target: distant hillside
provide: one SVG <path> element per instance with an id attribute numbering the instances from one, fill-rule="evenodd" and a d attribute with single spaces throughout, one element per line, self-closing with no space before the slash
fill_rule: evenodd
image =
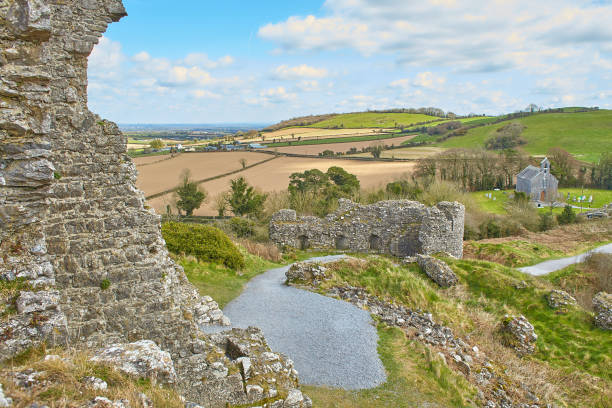
<path id="1" fill-rule="evenodd" d="M 335 115 L 331 118 L 310 125 L 310 127 L 323 128 L 393 128 L 408 127 L 429 122 L 443 120 L 439 117 L 416 113 L 394 113 L 363 112 L 359 113 L 352 113 Z"/>
<path id="2" fill-rule="evenodd" d="M 521 147 L 529 153 L 536 155 L 545 155 L 549 148 L 558 146 L 573 154 L 577 159 L 589 162 L 596 162 L 602 152 L 612 151 L 612 110 L 603 110 L 571 113 L 576 109 L 565 109 L 563 113 L 543 113 L 511 120 L 525 125 L 521 136 L 527 143 Z M 497 130 L 509 122 L 503 122 L 469 129 L 466 135 L 452 137 L 435 145 L 440 147 L 451 148 L 469 148 L 484 147 L 485 141 L 491 137 Z"/>
<path id="3" fill-rule="evenodd" d="M 308 126 L 313 124 L 319 122 L 330 119 L 339 114 L 333 114 L 312 115 L 294 118 L 288 120 L 282 121 L 276 124 L 267 127 L 262 130 L 264 131 L 273 131 L 289 127 L 302 126 Z"/>

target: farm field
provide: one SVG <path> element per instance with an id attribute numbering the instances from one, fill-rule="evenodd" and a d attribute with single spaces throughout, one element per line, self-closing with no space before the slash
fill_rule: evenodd
<path id="1" fill-rule="evenodd" d="M 350 128 L 387 128 L 408 127 L 417 123 L 435 121 L 441 121 L 442 119 L 438 117 L 422 114 L 400 113 L 388 113 L 363 112 L 359 113 L 351 113 L 338 115 L 330 119 L 325 120 L 309 126 L 313 128 L 333 128 L 337 127 Z"/>
<path id="2" fill-rule="evenodd" d="M 324 129 L 308 127 L 291 127 L 275 131 L 262 133 L 268 143 L 271 139 L 292 139 L 293 137 L 312 138 L 329 138 L 345 136 L 356 136 L 382 133 L 391 133 L 395 131 L 395 129 L 362 128 L 350 129 Z M 245 141 L 261 141 L 261 138 L 253 138 Z"/>
<path id="3" fill-rule="evenodd" d="M 435 147 L 408 147 L 406 148 L 396 149 L 390 150 L 386 150 L 381 153 L 381 158 L 413 159 L 418 159 L 430 156 L 441 152 L 446 149 Z M 350 156 L 359 157 L 372 157 L 370 153 L 359 153 Z M 414 136 L 409 137 L 414 139 Z"/>
<path id="4" fill-rule="evenodd" d="M 413 135 L 401 137 L 375 140 L 367 140 L 361 141 L 357 140 L 348 142 L 331 143 L 319 144 L 286 146 L 282 147 L 276 147 L 275 150 L 282 153 L 305 154 L 311 154 L 316 155 L 326 150 L 331 150 L 335 152 L 340 152 L 344 153 L 354 147 L 359 150 L 362 148 L 371 146 L 372 144 L 381 143 L 388 145 L 399 145 L 415 137 Z M 371 157 L 368 152 L 367 156 Z"/>
<path id="5" fill-rule="evenodd" d="M 339 166 L 356 175 L 364 187 L 373 187 L 381 185 L 398 178 L 405 173 L 413 171 L 414 164 L 403 162 L 378 162 L 299 158 L 280 157 L 271 161 L 240 173 L 211 181 L 200 185 L 209 193 L 209 199 L 200 209 L 195 211 L 193 215 L 216 215 L 213 199 L 216 195 L 229 189 L 230 181 L 240 175 L 245 177 L 250 184 L 265 192 L 269 192 L 285 190 L 289 184 L 289 176 L 293 173 L 315 168 L 325 171 L 331 166 Z M 152 207 L 160 214 L 165 212 L 166 205 L 171 204 L 174 198 L 172 193 L 147 202 Z M 155 180 L 150 180 L 154 175 L 150 173 L 139 176 L 139 185 L 151 186 L 156 189 Z M 176 173 L 167 178 L 174 182 L 168 188 L 174 187 L 177 183 L 180 172 L 185 166 L 175 166 Z M 223 173 L 213 166 L 204 172 L 210 176 Z M 144 189 L 146 196 L 165 189 L 157 188 L 155 192 Z M 144 169 L 156 166 L 145 166 Z M 216 155 L 221 153 L 212 153 Z"/>
<path id="6" fill-rule="evenodd" d="M 184 169 L 190 169 L 194 180 L 200 180 L 240 169 L 243 165 L 238 161 L 243 158 L 247 160 L 247 165 L 251 165 L 257 162 L 269 159 L 271 155 L 249 152 L 219 152 L 217 153 L 192 153 L 179 155 L 172 159 L 162 161 L 158 163 L 142 166 L 144 160 L 153 159 L 160 160 L 160 156 L 143 158 L 136 162 L 139 175 L 137 181 L 137 187 L 144 192 L 146 196 L 158 193 L 176 187 L 179 183 L 180 175 Z"/>
<path id="7" fill-rule="evenodd" d="M 601 153 L 605 151 L 612 151 L 612 110 L 601 110 L 592 112 L 540 114 L 514 120 L 527 126 L 521 135 L 528 143 L 521 147 L 529 153 L 536 155 L 545 155 L 549 148 L 557 146 L 561 147 L 573 154 L 577 159 L 593 163 L 597 161 Z M 500 127 L 510 122 L 497 123 L 471 129 L 465 136 L 454 137 L 435 145 L 447 148 L 466 148 L 483 147 L 486 140 Z"/>

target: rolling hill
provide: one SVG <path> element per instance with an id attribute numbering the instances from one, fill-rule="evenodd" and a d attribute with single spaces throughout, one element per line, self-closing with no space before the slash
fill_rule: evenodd
<path id="1" fill-rule="evenodd" d="M 528 143 L 522 146 L 524 150 L 533 155 L 545 155 L 549 148 L 557 146 L 561 147 L 574 155 L 577 159 L 588 162 L 596 162 L 602 152 L 612 151 L 612 110 L 597 110 L 599 111 L 582 112 L 544 113 L 512 120 L 526 125 L 521 137 Z M 483 147 L 486 140 L 499 128 L 509 122 L 503 122 L 470 129 L 466 135 L 453 137 L 434 145 L 443 148 L 470 148 Z"/>

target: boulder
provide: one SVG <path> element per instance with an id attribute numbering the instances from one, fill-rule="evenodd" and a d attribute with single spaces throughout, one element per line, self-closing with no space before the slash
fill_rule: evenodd
<path id="1" fill-rule="evenodd" d="M 316 286 L 323 280 L 327 279 L 326 273 L 327 269 L 321 265 L 316 263 L 303 262 L 299 262 L 292 265 L 286 273 L 286 283 L 293 283 L 312 284 Z"/>
<path id="2" fill-rule="evenodd" d="M 430 256 L 424 255 L 417 255 L 417 263 L 426 274 L 441 287 L 445 288 L 453 286 L 458 283 L 458 278 L 446 263 Z"/>
<path id="3" fill-rule="evenodd" d="M 504 336 L 504 343 L 508 346 L 513 348 L 520 355 L 532 354 L 535 350 L 537 338 L 533 325 L 523 316 L 521 315 L 517 317 L 515 316 L 506 315 L 503 320 L 502 325 L 502 332 Z"/>
<path id="4" fill-rule="evenodd" d="M 608 293 L 604 292 L 598 292 L 593 299 L 592 303 L 596 314 L 595 319 L 595 324 L 596 326 L 605 330 L 612 330 L 612 295 Z"/>
<path id="5" fill-rule="evenodd" d="M 173 362 L 169 353 L 160 349 L 153 341 L 147 340 L 142 340 L 137 342 L 128 344 L 115 344 L 96 353 L 91 359 L 94 362 L 111 365 L 126 374 L 138 378 L 144 378 L 151 379 L 154 383 L 159 382 L 165 384 L 176 384 L 177 378 Z"/>
<path id="6" fill-rule="evenodd" d="M 567 292 L 559 290 L 552 290 L 547 296 L 547 301 L 549 305 L 552 309 L 565 309 L 570 306 L 576 305 L 576 299 L 571 296 Z"/>

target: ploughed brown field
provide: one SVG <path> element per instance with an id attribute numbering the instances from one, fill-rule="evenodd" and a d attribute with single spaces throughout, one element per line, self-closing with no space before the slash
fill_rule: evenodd
<path id="1" fill-rule="evenodd" d="M 184 169 L 190 169 L 193 180 L 201 180 L 243 168 L 239 160 L 243 158 L 247 160 L 247 166 L 270 158 L 271 156 L 266 154 L 249 152 L 217 152 L 213 153 L 191 153 L 178 155 L 171 159 L 165 160 L 168 156 L 157 156 L 134 159 L 139 174 L 136 187 L 145 192 L 146 197 L 175 187 L 179 184 L 181 174 Z"/>
<path id="2" fill-rule="evenodd" d="M 209 197 L 206 203 L 193 214 L 198 215 L 216 215 L 213 198 L 220 193 L 229 190 L 230 180 L 243 175 L 250 184 L 265 192 L 269 192 L 285 190 L 289 184 L 289 176 L 293 173 L 315 168 L 325 171 L 331 166 L 339 166 L 358 177 L 363 187 L 377 187 L 399 178 L 404 174 L 412 171 L 415 164 L 411 162 L 377 162 L 324 159 L 279 157 L 271 161 L 239 173 L 201 184 L 208 193 Z M 182 169 L 188 167 L 184 159 L 198 154 L 182 155 L 180 160 L 171 165 L 158 166 L 167 163 L 172 163 L 175 159 L 139 168 L 141 172 L 139 176 L 138 185 L 148 195 L 176 186 Z M 237 163 L 242 153 L 204 153 L 207 159 L 193 160 L 196 165 L 191 169 L 195 179 L 201 179 L 224 173 L 236 168 L 222 162 Z M 173 203 L 174 193 L 148 201 L 148 204 L 159 213 L 164 213 L 167 205 Z M 162 172 L 168 173 L 172 170 L 173 174 L 164 174 L 163 178 L 173 182 L 167 183 L 165 188 L 160 187 L 159 178 Z M 247 160 L 254 162 L 256 157 L 265 155 L 253 153 L 257 156 Z M 263 159 L 271 157 L 266 155 Z"/>
<path id="3" fill-rule="evenodd" d="M 336 143 L 312 145 L 285 146 L 276 148 L 277 152 L 299 154 L 317 155 L 326 150 L 331 150 L 335 152 L 340 152 L 344 153 L 348 151 L 353 147 L 359 150 L 362 148 L 371 146 L 376 144 L 393 145 L 397 146 L 404 142 L 416 137 L 413 134 L 408 136 L 380 140 L 356 142 Z M 365 156 L 371 157 L 371 153 L 366 153 Z"/>

